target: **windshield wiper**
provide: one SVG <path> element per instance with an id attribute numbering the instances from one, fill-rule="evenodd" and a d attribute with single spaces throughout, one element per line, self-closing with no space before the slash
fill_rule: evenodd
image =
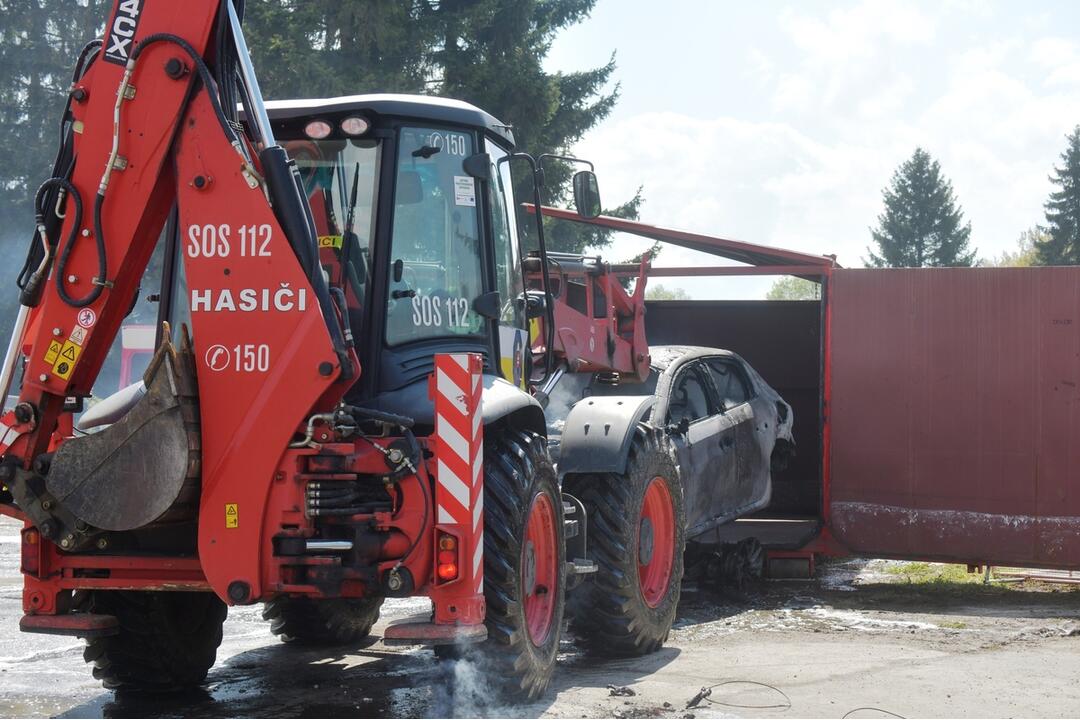
<path id="1" fill-rule="evenodd" d="M 352 188 L 350 198 L 350 204 L 346 216 L 346 221 L 343 235 L 350 237 L 354 235 L 354 230 L 355 211 L 358 199 L 358 186 L 360 170 L 360 164 L 358 161 L 355 166 Z"/>

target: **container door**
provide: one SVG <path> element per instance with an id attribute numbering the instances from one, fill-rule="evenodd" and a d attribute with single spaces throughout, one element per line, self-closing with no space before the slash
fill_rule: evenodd
<path id="1" fill-rule="evenodd" d="M 833 535 L 854 552 L 869 555 L 937 559 L 945 561 L 1073 568 L 1080 567 L 1080 267 L 874 270 L 836 270 L 831 295 L 831 422 L 830 480 L 825 492 Z"/>

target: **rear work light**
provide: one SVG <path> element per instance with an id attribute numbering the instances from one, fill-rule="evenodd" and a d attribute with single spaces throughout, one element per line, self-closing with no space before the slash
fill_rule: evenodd
<path id="1" fill-rule="evenodd" d="M 22 538 L 21 549 L 21 571 L 25 574 L 33 576 L 37 576 L 40 571 L 40 535 L 37 529 L 33 528 L 27 528 L 21 531 Z"/>
<path id="2" fill-rule="evenodd" d="M 304 129 L 306 136 L 311 139 L 318 140 L 327 138 L 331 133 L 333 129 L 329 122 L 322 120 L 313 120 L 308 123 Z"/>
<path id="3" fill-rule="evenodd" d="M 445 582 L 458 578 L 458 547 L 457 538 L 447 533 L 440 533 L 438 537 L 437 550 L 437 561 L 436 574 L 439 580 Z"/>
<path id="4" fill-rule="evenodd" d="M 369 121 L 363 117 L 353 116 L 348 117 L 341 121 L 340 126 L 342 131 L 346 134 L 352 136 L 358 136 L 367 132 L 370 127 Z"/>

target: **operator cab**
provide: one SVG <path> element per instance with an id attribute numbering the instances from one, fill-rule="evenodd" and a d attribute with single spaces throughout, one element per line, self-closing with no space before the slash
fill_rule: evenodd
<path id="1" fill-rule="evenodd" d="M 474 352 L 483 354 L 486 373 L 498 375 L 523 388 L 530 363 L 527 324 L 521 301 L 524 285 L 509 156 L 515 147 L 511 128 L 472 105 L 449 99 L 399 95 L 365 95 L 325 100 L 272 101 L 266 105 L 275 136 L 296 163 L 312 210 L 322 263 L 332 285 L 343 291 L 362 374 L 347 400 L 413 416 L 427 403 L 426 379 L 433 370 L 433 353 Z"/>

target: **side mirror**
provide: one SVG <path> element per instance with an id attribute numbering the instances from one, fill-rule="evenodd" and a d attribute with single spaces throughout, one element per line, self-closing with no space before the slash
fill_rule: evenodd
<path id="1" fill-rule="evenodd" d="M 545 316 L 547 304 L 545 294 L 541 292 L 533 291 L 528 291 L 517 298 L 519 308 L 523 307 L 525 318 L 529 320 Z"/>
<path id="2" fill-rule="evenodd" d="M 582 170 L 573 175 L 573 189 L 576 209 L 581 218 L 592 219 L 598 217 L 601 212 L 601 205 L 596 175 L 592 171 Z"/>
<path id="3" fill-rule="evenodd" d="M 474 178 L 482 180 L 490 180 L 492 175 L 492 163 L 491 156 L 487 153 L 477 153 L 466 158 L 462 164 L 464 172 Z"/>

